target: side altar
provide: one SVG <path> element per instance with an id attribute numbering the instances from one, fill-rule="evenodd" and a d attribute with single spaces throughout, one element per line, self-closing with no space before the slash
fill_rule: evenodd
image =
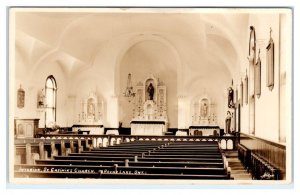
<path id="1" fill-rule="evenodd" d="M 72 129 L 73 132 L 78 132 L 78 133 L 82 132 L 84 134 L 93 134 L 102 135 L 104 134 L 103 117 L 104 105 L 103 100 L 99 100 L 95 92 L 90 92 L 89 96 L 88 97 L 83 99 L 80 103 L 80 110 L 78 114 L 78 117 L 75 123 L 73 124 Z"/>
<path id="2" fill-rule="evenodd" d="M 131 122 L 131 135 L 163 135 L 167 130 L 168 125 L 167 110 L 167 91 L 166 87 L 163 82 L 160 81 L 153 76 L 150 76 L 143 81 L 145 82 L 139 82 L 136 87 L 136 94 L 134 103 L 133 118 Z"/>
<path id="3" fill-rule="evenodd" d="M 204 136 L 216 136 L 220 135 L 220 129 L 217 123 L 216 106 L 216 105 L 208 95 L 204 94 L 199 98 L 195 99 L 192 103 L 192 123 L 190 127 L 189 128 L 189 135 Z"/>

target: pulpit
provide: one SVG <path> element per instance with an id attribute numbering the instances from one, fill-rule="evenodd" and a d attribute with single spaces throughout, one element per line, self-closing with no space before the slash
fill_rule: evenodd
<path id="1" fill-rule="evenodd" d="M 15 134 L 16 138 L 33 138 L 35 135 L 38 128 L 39 120 L 41 119 L 15 119 Z"/>
<path id="2" fill-rule="evenodd" d="M 131 122 L 131 135 L 163 135 L 167 130 L 167 126 L 168 122 L 167 118 L 166 99 L 167 101 L 166 94 L 166 87 L 163 82 L 153 76 L 150 76 L 143 81 L 145 82 L 139 82 L 136 87 L 136 95 L 134 104 L 135 106 L 134 111 L 133 109 L 134 116 Z"/>

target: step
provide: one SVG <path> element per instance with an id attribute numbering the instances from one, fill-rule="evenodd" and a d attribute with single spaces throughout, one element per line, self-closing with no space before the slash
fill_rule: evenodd
<path id="1" fill-rule="evenodd" d="M 239 175 L 236 175 L 232 176 L 234 175 L 230 176 L 233 177 L 235 181 L 236 180 L 252 180 L 252 179 L 251 175 L 248 175 L 243 174 Z"/>
<path id="2" fill-rule="evenodd" d="M 238 169 L 240 170 L 231 170 L 231 174 L 249 174 L 246 170 L 242 170 Z"/>
<path id="3" fill-rule="evenodd" d="M 231 169 L 232 170 L 243 170 L 246 169 L 242 166 L 233 166 L 229 165 L 229 166 Z"/>

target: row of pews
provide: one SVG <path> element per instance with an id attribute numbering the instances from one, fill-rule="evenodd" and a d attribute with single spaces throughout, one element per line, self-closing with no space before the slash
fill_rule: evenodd
<path id="1" fill-rule="evenodd" d="M 93 148 L 77 152 L 69 153 L 65 156 L 61 155 L 54 155 L 53 159 L 39 160 L 35 160 L 34 164 L 14 164 L 14 174 L 15 178 L 67 178 L 122 179 L 188 179 L 223 180 L 230 179 L 230 169 L 226 160 L 225 156 L 219 146 L 218 142 L 211 141 L 203 142 L 192 142 L 194 141 L 185 142 L 145 141 L 135 141 L 107 147 Z"/>

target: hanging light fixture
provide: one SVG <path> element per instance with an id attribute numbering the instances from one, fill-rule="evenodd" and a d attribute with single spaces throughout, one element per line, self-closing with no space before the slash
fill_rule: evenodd
<path id="1" fill-rule="evenodd" d="M 129 102 L 131 102 L 131 100 L 135 97 L 135 93 L 134 93 L 131 79 L 131 75 L 129 72 L 128 76 L 126 89 L 124 93 L 124 97 L 127 97 Z"/>

